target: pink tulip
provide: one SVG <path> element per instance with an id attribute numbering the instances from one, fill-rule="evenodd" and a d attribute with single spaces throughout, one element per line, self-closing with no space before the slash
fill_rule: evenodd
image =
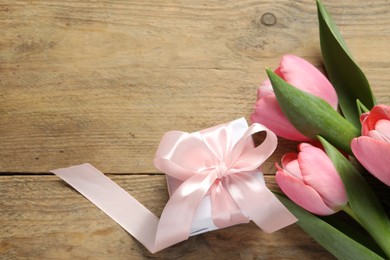
<path id="1" fill-rule="evenodd" d="M 306 143 L 303 143 L 299 145 L 299 154 L 293 153 L 288 153 L 282 159 L 282 164 L 283 168 L 276 164 L 278 170 L 276 174 L 276 180 L 279 186 L 288 197 L 298 205 L 311 212 L 318 215 L 330 215 L 342 209 L 348 202 L 347 196 L 341 179 L 329 158 L 323 150 Z"/>
<path id="2" fill-rule="evenodd" d="M 363 114 L 360 119 L 362 124 L 362 136 L 353 139 L 351 145 L 352 150 L 355 156 L 365 168 L 377 178 L 390 187 L 390 106 L 380 105 L 376 105 L 370 112 Z"/>
<path id="3" fill-rule="evenodd" d="M 301 90 L 302 90 L 317 96 L 325 100 L 336 110 L 338 105 L 338 100 L 337 95 L 333 87 L 326 77 L 316 68 L 311 64 L 305 60 L 296 56 L 290 55 L 284 55 L 281 60 L 280 65 L 275 71 L 275 73 L 287 82 Z M 282 111 L 278 103 L 269 80 L 265 80 L 258 90 L 257 101 L 254 108 L 254 112 L 251 115 L 251 121 L 263 124 L 279 136 L 290 140 L 301 141 L 308 141 L 309 139 L 298 131 L 289 121 Z"/>

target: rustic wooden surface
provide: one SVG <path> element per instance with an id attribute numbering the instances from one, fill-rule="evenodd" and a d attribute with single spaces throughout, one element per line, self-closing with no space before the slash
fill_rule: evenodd
<path id="1" fill-rule="evenodd" d="M 255 100 L 257 86 L 265 77 L 264 68 L 277 66 L 280 57 L 287 52 L 306 58 L 317 66 L 321 66 L 315 1 L 308 0 L 217 1 L 10 1 L 0 0 L 0 7 L 0 144 L 0 259 L 142 259 L 146 258 L 183 259 L 332 259 L 330 255 L 295 225 L 272 234 L 264 234 L 252 224 L 237 226 L 197 236 L 154 255 L 150 254 L 136 241 L 102 212 L 63 182 L 49 173 L 50 169 L 88 162 L 105 172 L 155 213 L 159 215 L 167 199 L 164 177 L 153 167 L 152 160 L 162 134 L 170 130 L 194 131 L 244 116 L 248 118 Z M 323 0 L 342 31 L 352 53 L 368 77 L 379 103 L 390 103 L 390 53 L 390 2 L 386 0 L 370 1 L 361 0 L 355 1 Z M 276 188 L 273 178 L 274 164 L 285 152 L 294 150 L 296 144 L 281 140 L 277 151 L 264 165 L 268 186 Z"/>

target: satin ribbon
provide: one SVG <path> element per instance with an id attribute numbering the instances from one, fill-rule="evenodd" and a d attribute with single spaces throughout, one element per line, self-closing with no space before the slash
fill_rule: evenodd
<path id="1" fill-rule="evenodd" d="M 85 164 L 51 171 L 61 178 L 72 186 L 106 213 L 145 246 L 150 252 L 154 253 L 182 241 L 187 239 L 190 235 L 217 228 L 221 228 L 241 223 L 245 223 L 251 220 L 264 231 L 272 232 L 298 221 L 295 217 L 282 205 L 265 185 L 262 174 L 257 168 L 272 154 L 276 147 L 277 141 L 275 134 L 260 124 L 254 124 L 248 128 L 245 119 L 242 118 L 231 122 L 191 134 L 177 131 L 168 132 L 163 137 L 158 148 L 154 162 L 155 166 L 167 175 L 170 197 L 159 219 L 134 198 L 99 171 L 89 164 Z M 216 227 L 208 227 L 192 230 L 191 228 L 200 206 L 208 197 L 211 202 L 211 218 Z M 267 132 L 267 136 L 261 145 L 254 147 L 252 135 L 263 131 Z"/>

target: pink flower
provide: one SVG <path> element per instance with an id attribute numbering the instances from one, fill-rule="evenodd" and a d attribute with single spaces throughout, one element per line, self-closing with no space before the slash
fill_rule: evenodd
<path id="1" fill-rule="evenodd" d="M 281 60 L 280 65 L 275 71 L 275 73 L 287 82 L 301 90 L 302 90 L 317 96 L 325 100 L 336 110 L 338 105 L 338 100 L 337 95 L 333 87 L 326 77 L 316 68 L 311 64 L 305 60 L 296 56 L 290 55 L 284 55 Z M 309 139 L 298 131 L 289 121 L 282 111 L 278 103 L 269 80 L 265 80 L 258 90 L 257 101 L 254 108 L 254 112 L 251 115 L 251 121 L 263 124 L 279 136 L 290 140 L 301 141 L 308 141 Z"/>
<path id="2" fill-rule="evenodd" d="M 318 215 L 330 215 L 342 209 L 348 202 L 347 196 L 341 179 L 329 158 L 323 150 L 306 143 L 303 143 L 299 145 L 299 154 L 293 153 L 288 153 L 282 159 L 282 164 L 283 168 L 276 164 L 278 170 L 276 174 L 276 180 L 279 186 L 288 197 L 298 205 L 311 212 Z"/>
<path id="3" fill-rule="evenodd" d="M 355 156 L 365 168 L 377 178 L 390 187 L 390 106 L 380 105 L 376 105 L 370 112 L 363 114 L 360 119 L 362 124 L 362 136 L 353 139 L 351 145 L 352 150 Z"/>

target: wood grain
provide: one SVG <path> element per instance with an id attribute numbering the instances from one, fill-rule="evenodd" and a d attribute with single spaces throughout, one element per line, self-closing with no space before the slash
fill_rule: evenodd
<path id="1" fill-rule="evenodd" d="M 0 193 L 3 197 L 0 201 L 0 259 L 7 259 L 147 259 L 151 258 L 162 259 L 241 259 L 334 259 L 295 225 L 271 234 L 264 233 L 252 223 L 228 228 L 192 237 L 188 240 L 153 255 L 127 233 L 118 225 L 90 202 L 55 176 L 2 176 L 0 180 Z M 141 176 L 109 176 L 157 215 L 159 216 L 167 199 L 167 191 L 164 177 L 155 175 Z"/>
<path id="2" fill-rule="evenodd" d="M 167 198 L 164 177 L 153 167 L 152 160 L 162 134 L 168 130 L 195 131 L 241 117 L 248 118 L 256 99 L 256 89 L 265 78 L 265 68 L 276 68 L 283 53 L 292 53 L 303 57 L 322 69 L 320 54 L 315 1 L 309 0 L 290 1 L 286 0 L 200 1 L 177 0 L 129 1 L 50 0 L 18 1 L 0 0 L 0 146 L 0 259 L 293 259 L 334 259 L 295 225 L 272 234 L 265 234 L 252 224 L 236 226 L 197 236 L 153 256 L 107 216 L 79 194 L 57 178 L 46 174 L 51 169 L 89 162 L 107 174 L 159 216 Z M 390 2 L 386 0 L 366 1 L 360 0 L 350 1 L 323 0 L 347 41 L 350 50 L 368 78 L 379 103 L 390 104 L 389 74 L 390 60 Z M 266 175 L 275 173 L 274 161 L 279 161 L 284 153 L 295 149 L 296 143 L 281 139 L 277 151 L 262 167 Z M 273 177 L 269 175 L 265 178 L 269 187 L 276 189 Z"/>
<path id="3" fill-rule="evenodd" d="M 257 87 L 265 78 L 264 67 L 276 67 L 281 56 L 286 53 L 301 55 L 320 67 L 320 56 L 315 2 L 311 1 L 262 1 L 139 1 L 0 1 L 0 25 L 2 32 L 0 43 L 0 144 L 0 172 L 47 172 L 51 169 L 89 161 L 105 172 L 116 173 L 156 172 L 151 160 L 163 133 L 170 130 L 195 131 L 243 116 L 248 118 L 255 100 Z M 366 72 L 380 103 L 390 103 L 388 84 L 390 77 L 388 72 L 390 32 L 389 1 L 383 0 L 374 2 L 358 1 L 344 3 L 337 1 L 325 1 L 344 35 L 358 62 Z M 275 160 L 292 148 L 282 141 L 282 148 L 275 156 Z M 265 168 L 272 169 L 273 161 L 266 163 Z"/>

